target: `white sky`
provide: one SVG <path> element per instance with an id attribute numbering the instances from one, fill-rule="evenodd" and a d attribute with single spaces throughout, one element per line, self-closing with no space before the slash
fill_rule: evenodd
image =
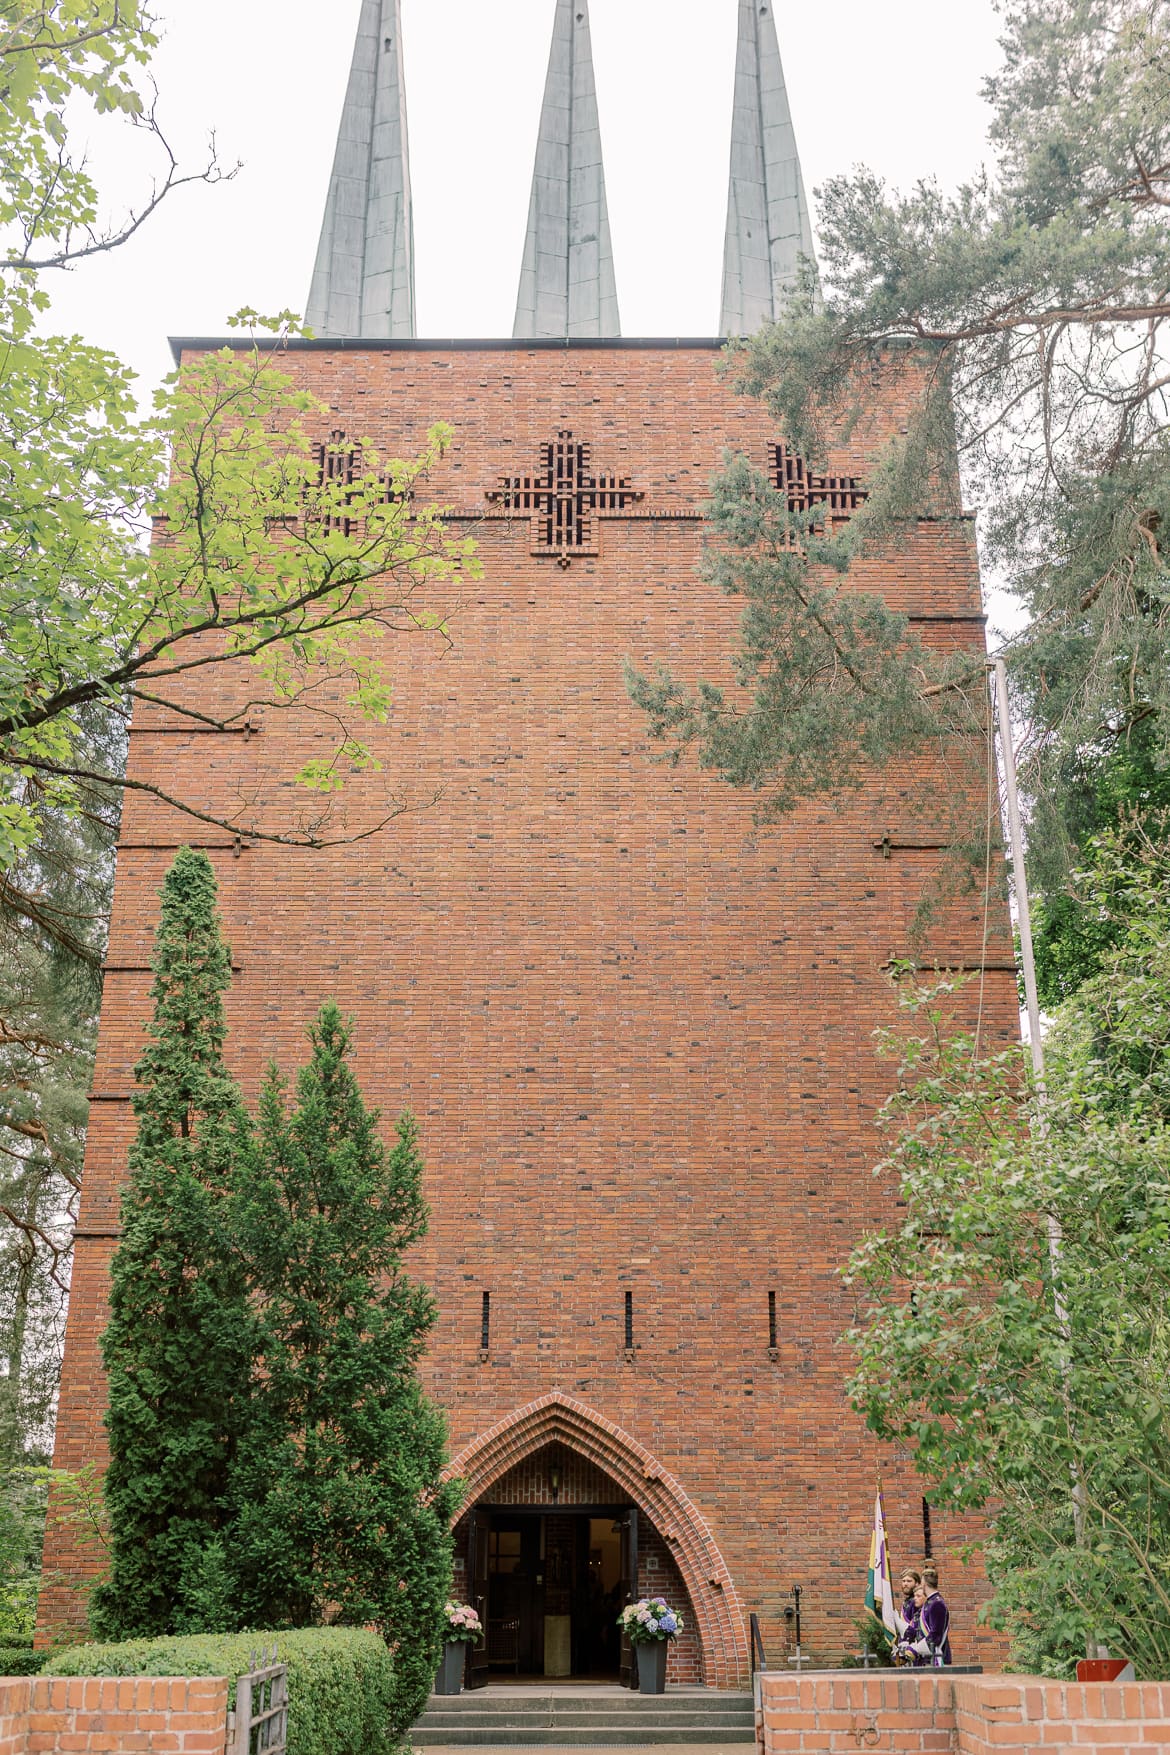
<path id="1" fill-rule="evenodd" d="M 183 191 L 127 246 L 68 275 L 50 277 L 54 326 L 111 347 L 153 384 L 169 369 L 168 334 L 222 335 L 227 315 L 245 303 L 265 312 L 305 305 L 361 0 L 156 0 L 166 35 L 155 65 L 161 116 L 184 162 L 197 161 L 212 128 L 225 162 L 244 161 L 233 184 Z M 591 19 L 623 332 L 628 336 L 710 336 L 718 322 L 737 14 L 737 0 L 591 0 Z M 427 338 L 510 335 L 554 4 L 545 0 L 403 0 L 414 195 L 419 332 Z M 983 162 L 987 121 L 980 82 L 998 63 L 994 0 L 822 0 L 777 12 L 785 71 L 808 188 L 863 161 L 897 187 L 931 174 L 952 187 Z M 123 204 L 144 184 L 143 163 L 120 123 L 119 145 L 95 141 L 95 163 L 110 166 L 109 186 Z"/>

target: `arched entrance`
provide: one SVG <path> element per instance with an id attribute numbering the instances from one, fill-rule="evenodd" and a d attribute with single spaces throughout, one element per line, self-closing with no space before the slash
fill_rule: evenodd
<path id="1" fill-rule="evenodd" d="M 452 1461 L 448 1473 L 468 1483 L 460 1532 L 471 1539 L 465 1553 L 469 1579 L 515 1559 L 522 1578 L 539 1576 L 545 1589 L 541 1550 L 548 1561 L 550 1534 L 557 1554 L 556 1571 L 568 1579 L 568 1619 L 586 1591 L 610 1585 L 613 1535 L 623 1544 L 618 1559 L 623 1590 L 653 1587 L 653 1594 L 669 1595 L 673 1578 L 685 1593 L 695 1629 L 696 1678 L 721 1689 L 738 1685 L 749 1672 L 745 1622 L 732 1580 L 707 1524 L 675 1478 L 640 1442 L 586 1405 L 557 1391 L 522 1407 L 477 1438 Z M 578 1663 L 585 1661 L 590 1648 L 578 1635 L 573 1654 Z M 565 1613 L 564 1582 L 556 1584 L 555 1609 Z M 529 1663 L 538 1644 L 527 1629 L 524 1655 Z M 528 1605 L 527 1615 L 544 1614 L 544 1596 Z M 549 1628 L 550 1638 L 566 1637 L 563 1623 Z M 499 1534 L 507 1533 L 507 1553 L 501 1557 Z"/>

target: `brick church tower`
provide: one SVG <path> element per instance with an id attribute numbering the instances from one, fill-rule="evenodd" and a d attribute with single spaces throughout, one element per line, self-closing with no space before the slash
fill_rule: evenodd
<path id="1" fill-rule="evenodd" d="M 622 660 L 718 677 L 734 642 L 737 608 L 697 579 L 709 482 L 728 446 L 847 513 L 880 445 L 904 422 L 903 389 L 875 384 L 872 419 L 810 484 L 760 404 L 736 397 L 716 372 L 720 340 L 621 339 L 585 0 L 558 0 L 513 339 L 450 343 L 417 340 L 399 0 L 365 0 L 309 303 L 317 340 L 292 345 L 286 368 L 327 406 L 322 444 L 363 433 L 386 455 L 414 455 L 436 418 L 456 429 L 433 491 L 479 545 L 484 574 L 461 603 L 446 657 L 411 646 L 389 723 L 372 734 L 385 773 L 358 775 L 345 795 L 352 824 L 379 819 L 385 788 L 439 800 L 370 839 L 319 854 L 208 836 L 234 959 L 229 1057 L 251 1095 L 269 1058 L 299 1066 L 305 1025 L 328 996 L 354 1016 L 363 1088 L 389 1119 L 409 1105 L 421 1122 L 433 1223 L 415 1262 L 441 1308 L 424 1375 L 449 1418 L 453 1467 L 468 1485 L 457 1541 L 456 1594 L 479 1602 L 491 1633 L 476 1674 L 616 1675 L 622 1664 L 612 1618 L 630 1591 L 664 1594 L 684 1607 L 688 1631 L 671 1654 L 672 1676 L 726 1688 L 748 1674 L 748 1613 L 759 1612 L 772 1665 L 791 1651 L 791 1586 L 802 1586 L 804 1645 L 827 1659 L 856 1648 L 876 1474 L 883 1475 L 895 1562 L 922 1560 L 924 1505 L 908 1457 L 874 1443 L 843 1398 L 852 1300 L 837 1271 L 861 1230 L 892 1218 L 872 1121 L 892 1078 L 871 1040 L 896 1011 L 883 966 L 908 950 L 915 905 L 941 853 L 907 807 L 904 775 L 759 829 L 750 798 L 707 776 L 656 766 L 622 680 Z M 56 1465 L 73 1470 L 103 1453 L 101 1335 L 161 880 L 192 826 L 145 794 L 126 795 L 61 1400 Z M 813 241 L 770 5 L 741 0 L 721 336 L 749 332 L 772 315 Z M 247 739 L 140 714 L 131 741 L 131 775 L 160 776 L 223 818 L 267 777 L 296 770 L 305 733 L 294 715 L 262 715 Z M 918 525 L 886 572 L 864 577 L 931 640 L 982 650 L 983 617 L 972 524 L 959 516 Z M 1006 915 L 985 949 L 983 911 L 962 905 L 938 914 L 924 955 L 950 967 L 985 968 L 984 1029 L 1005 1042 L 1018 1034 Z M 976 1655 L 978 1582 L 950 1556 L 969 1531 L 935 1509 L 932 1535 L 964 1656 Z M 55 1534 L 46 1565 L 78 1582 L 93 1563 Z M 44 1625 L 77 1617 L 66 1586 L 45 1590 Z M 176 342 L 182 360 L 224 343 Z"/>

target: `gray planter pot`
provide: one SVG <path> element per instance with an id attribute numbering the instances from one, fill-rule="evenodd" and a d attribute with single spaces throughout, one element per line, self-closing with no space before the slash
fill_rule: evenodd
<path id="1" fill-rule="evenodd" d="M 664 1639 L 651 1642 L 643 1642 L 636 1645 L 639 1686 L 639 1691 L 644 1694 L 664 1694 L 665 1688 L 668 1646 L 669 1642 Z"/>
<path id="2" fill-rule="evenodd" d="M 435 1694 L 441 1696 L 458 1695 L 462 1689 L 465 1666 L 465 1646 L 462 1641 L 445 1642 L 442 1658 L 437 1673 L 434 1690 Z"/>

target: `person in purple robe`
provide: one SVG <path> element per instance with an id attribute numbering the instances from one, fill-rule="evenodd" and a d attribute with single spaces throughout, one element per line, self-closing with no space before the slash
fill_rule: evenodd
<path id="1" fill-rule="evenodd" d="M 920 1637 L 915 1646 L 916 1656 L 925 1667 L 951 1665 L 952 1657 L 949 1635 L 950 1618 L 948 1608 L 939 1590 L 938 1570 L 928 1566 L 923 1571 L 923 1589 L 926 1595 L 919 1615 Z"/>
<path id="2" fill-rule="evenodd" d="M 901 1626 L 894 1645 L 893 1658 L 895 1665 L 912 1665 L 917 1662 L 913 1649 L 914 1643 L 921 1638 L 919 1615 L 922 1599 L 921 1574 L 914 1569 L 905 1568 L 900 1579 L 903 1598 L 900 1614 Z"/>

